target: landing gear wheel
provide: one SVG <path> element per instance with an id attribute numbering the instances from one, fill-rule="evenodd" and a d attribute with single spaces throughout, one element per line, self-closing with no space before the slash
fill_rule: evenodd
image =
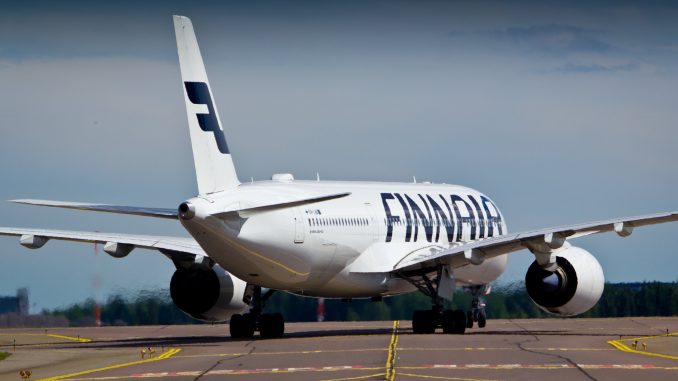
<path id="1" fill-rule="evenodd" d="M 274 336 L 274 331 L 273 333 L 274 328 L 273 326 L 272 315 L 268 314 L 262 314 L 260 318 L 260 327 L 259 331 L 262 338 L 269 338 Z"/>
<path id="2" fill-rule="evenodd" d="M 486 325 L 486 313 L 484 309 L 481 309 L 478 314 L 478 321 L 477 319 L 478 327 L 480 328 L 484 328 Z"/>
<path id="3" fill-rule="evenodd" d="M 448 334 L 453 333 L 455 327 L 453 315 L 453 311 L 451 310 L 444 310 L 442 316 L 441 322 L 442 328 L 444 333 Z"/>
<path id="4" fill-rule="evenodd" d="M 274 336 L 272 337 L 283 337 L 284 333 L 284 326 L 285 322 L 282 314 L 278 313 L 275 313 L 271 315 L 274 329 L 273 330 Z"/>
<path id="5" fill-rule="evenodd" d="M 230 320 L 229 328 L 230 334 L 232 338 L 241 338 L 242 336 L 242 315 L 238 314 L 233 314 Z"/>
<path id="6" fill-rule="evenodd" d="M 260 318 L 260 334 L 262 338 L 271 338 L 282 337 L 284 333 L 284 320 L 281 314 L 277 313 L 273 314 L 262 314 Z"/>
<path id="7" fill-rule="evenodd" d="M 255 328 L 255 317 L 251 313 L 247 313 L 242 316 L 241 325 L 241 334 L 240 338 L 251 338 L 254 336 Z"/>
<path id="8" fill-rule="evenodd" d="M 466 328 L 473 328 L 474 321 L 473 314 L 471 311 L 468 311 L 466 315 Z"/>
<path id="9" fill-rule="evenodd" d="M 436 324 L 434 311 L 430 310 L 416 310 L 413 314 L 412 322 L 413 332 L 416 334 L 431 334 L 435 332 Z"/>
<path id="10" fill-rule="evenodd" d="M 463 310 L 444 310 L 442 317 L 442 325 L 444 333 L 453 334 L 463 334 L 467 326 L 467 322 L 466 315 Z"/>

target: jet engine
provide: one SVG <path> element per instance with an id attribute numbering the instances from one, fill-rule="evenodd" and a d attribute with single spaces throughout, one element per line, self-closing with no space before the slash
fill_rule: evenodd
<path id="1" fill-rule="evenodd" d="M 578 247 L 570 246 L 557 252 L 555 269 L 547 270 L 543 269 L 536 261 L 532 263 L 527 272 L 525 280 L 527 292 L 534 303 L 547 312 L 563 316 L 573 316 L 586 312 L 596 304 L 602 295 L 604 284 L 604 274 L 599 262 L 587 251 Z"/>
<path id="2" fill-rule="evenodd" d="M 211 269 L 195 266 L 188 269 L 178 268 L 172 276 L 170 284 L 170 293 L 173 301 L 177 307 L 195 319 L 206 321 L 222 321 L 230 319 L 232 315 L 243 311 L 247 306 L 243 301 L 246 283 L 239 279 L 232 276 L 218 265 L 214 265 Z"/>

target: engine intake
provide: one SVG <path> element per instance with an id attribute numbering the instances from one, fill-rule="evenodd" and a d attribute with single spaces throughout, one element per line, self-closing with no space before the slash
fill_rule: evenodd
<path id="1" fill-rule="evenodd" d="M 534 303 L 547 312 L 563 316 L 573 316 L 586 312 L 596 304 L 602 295 L 604 284 L 604 274 L 599 262 L 590 253 L 583 249 L 571 246 L 557 252 L 556 267 L 553 271 L 545 270 L 535 261 L 528 269 L 525 280 L 527 292 Z"/>
<path id="2" fill-rule="evenodd" d="M 177 307 L 195 319 L 207 321 L 222 321 L 230 319 L 231 315 L 240 312 L 248 306 L 242 301 L 246 284 L 245 282 L 232 276 L 216 264 L 213 268 L 207 269 L 196 266 L 188 269 L 180 268 L 175 271 L 170 281 L 170 293 L 173 301 Z"/>

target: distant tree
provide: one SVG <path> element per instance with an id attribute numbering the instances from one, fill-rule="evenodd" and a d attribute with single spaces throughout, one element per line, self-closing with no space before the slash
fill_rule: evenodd
<path id="1" fill-rule="evenodd" d="M 600 302 L 581 317 L 669 316 L 678 315 L 678 283 L 646 282 L 642 283 L 622 283 L 616 284 L 606 283 Z M 167 290 L 140 293 L 133 297 L 118 295 L 111 295 L 101 307 L 102 323 L 106 325 L 175 324 L 200 323 L 182 312 L 173 304 Z M 368 299 L 355 299 L 350 302 L 334 299 L 325 299 L 325 319 L 331 321 L 376 320 L 410 320 L 413 310 L 430 308 L 430 299 L 420 293 L 410 293 L 391 297 L 385 297 L 382 301 L 373 302 Z M 487 314 L 489 318 L 528 318 L 553 316 L 539 309 L 531 300 L 520 282 L 496 287 L 492 293 L 484 298 L 487 303 Z M 265 307 L 265 312 L 281 312 L 287 321 L 315 321 L 317 317 L 317 299 L 299 296 L 277 291 L 268 301 Z M 66 316 L 72 325 L 94 325 L 95 302 L 91 298 L 82 303 L 51 311 L 46 310 L 42 313 L 58 316 Z M 453 303 L 446 303 L 444 308 L 470 309 L 471 295 L 460 289 L 455 295 Z"/>

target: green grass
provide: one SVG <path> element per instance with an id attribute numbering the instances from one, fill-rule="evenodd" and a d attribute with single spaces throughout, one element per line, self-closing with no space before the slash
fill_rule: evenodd
<path id="1" fill-rule="evenodd" d="M 4 352 L 0 352 L 0 361 L 1 361 L 5 359 L 11 355 L 10 353 Z"/>

